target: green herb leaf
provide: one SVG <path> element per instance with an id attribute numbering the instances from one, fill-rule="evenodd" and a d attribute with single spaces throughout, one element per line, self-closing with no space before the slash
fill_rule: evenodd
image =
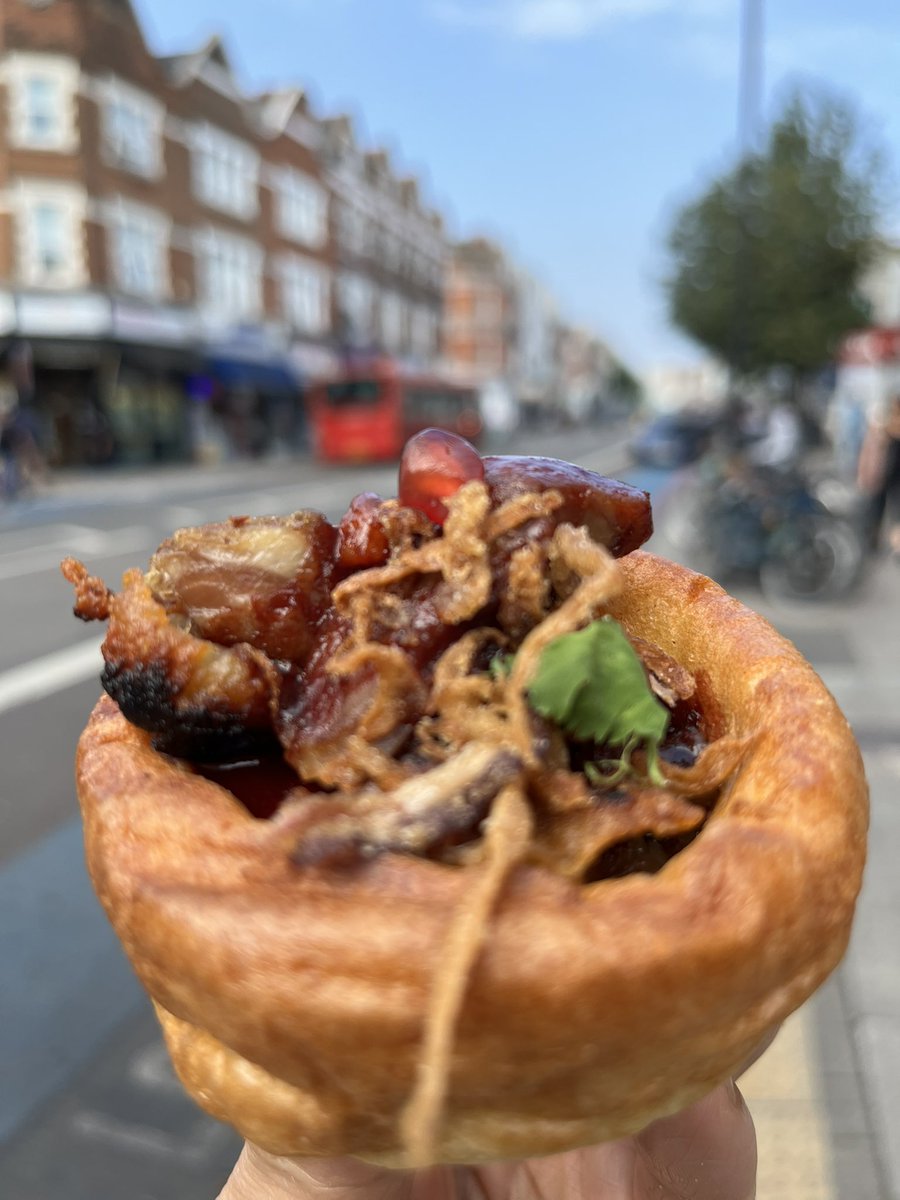
<path id="1" fill-rule="evenodd" d="M 512 670 L 515 655 L 500 651 L 489 662 L 488 666 L 490 675 L 493 680 L 501 680 L 507 678 Z"/>
<path id="2" fill-rule="evenodd" d="M 657 784 L 665 783 L 659 767 L 658 749 L 668 726 L 669 712 L 650 690 L 641 662 L 618 622 L 604 616 L 582 630 L 562 635 L 547 646 L 540 658 L 536 675 L 529 689 L 529 702 L 537 712 L 553 721 L 575 738 L 623 748 L 616 778 L 630 771 L 631 753 L 641 745 L 647 753 L 647 775 Z"/>

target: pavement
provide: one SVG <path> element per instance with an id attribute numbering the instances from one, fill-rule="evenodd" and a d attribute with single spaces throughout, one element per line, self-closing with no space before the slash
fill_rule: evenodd
<path id="1" fill-rule="evenodd" d="M 896 864 L 900 840 L 900 563 L 881 558 L 873 564 L 859 595 L 842 605 L 770 605 L 754 589 L 738 594 L 796 643 L 816 667 L 851 722 L 863 750 L 872 797 L 870 856 L 850 947 L 843 964 L 819 992 L 785 1024 L 775 1044 L 741 1081 L 758 1129 L 760 1160 L 757 1200 L 900 1200 L 900 958 L 900 873 Z M 143 1200 L 193 1200 L 214 1196 L 237 1154 L 239 1142 L 232 1132 L 201 1114 L 183 1097 L 171 1072 L 150 1010 L 136 991 L 133 1012 L 104 1043 L 98 1059 L 41 1108 L 0 1152 L 0 1194 L 7 1200 L 117 1200 L 126 1195 Z M 141 473 L 60 478 L 46 495 L 27 502 L 17 519 L 27 523 L 29 503 L 37 520 L 43 505 L 70 497 L 81 503 L 107 504 L 125 491 L 131 496 L 197 488 L 198 494 L 221 487 L 231 468 L 170 469 L 151 476 Z M 270 468 L 259 463 L 259 487 L 264 488 Z M 131 1178 L 135 1186 L 123 1190 L 122 1180 Z M 64 945 L 65 928 L 55 933 Z"/>
<path id="2" fill-rule="evenodd" d="M 755 591 L 740 596 L 790 638 L 814 665 L 849 719 L 862 748 L 871 795 L 871 828 L 868 861 L 849 950 L 842 964 L 821 990 L 788 1021 L 774 1044 L 741 1084 L 758 1127 L 760 1168 L 757 1200 L 900 1200 L 900 937 L 900 874 L 897 869 L 900 827 L 900 564 L 884 557 L 874 563 L 858 596 L 842 605 L 770 605 Z"/>

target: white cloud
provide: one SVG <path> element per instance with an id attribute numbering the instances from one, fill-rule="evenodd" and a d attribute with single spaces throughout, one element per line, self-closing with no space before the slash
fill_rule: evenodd
<path id="1" fill-rule="evenodd" d="M 433 6 L 434 14 L 447 22 L 491 29 L 525 40 L 567 40 L 581 38 L 604 28 L 666 13 L 681 14 L 688 12 L 696 15 L 697 9 L 721 11 L 727 0 L 438 0 Z"/>

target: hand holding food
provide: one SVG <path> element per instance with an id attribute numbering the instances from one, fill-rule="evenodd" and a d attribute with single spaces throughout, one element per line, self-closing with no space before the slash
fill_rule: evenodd
<path id="1" fill-rule="evenodd" d="M 158 1011 L 177 1073 L 200 1104 L 273 1154 L 353 1156 L 393 1166 L 542 1155 L 627 1135 L 694 1102 L 735 1072 L 759 1040 L 813 991 L 843 955 L 865 855 L 866 792 L 859 754 L 845 721 L 819 679 L 790 644 L 710 581 L 638 549 L 652 530 L 647 494 L 554 459 L 481 458 L 465 442 L 428 430 L 406 447 L 397 500 L 357 496 L 337 527 L 311 511 L 183 530 L 161 545 L 146 574 L 130 571 L 115 595 L 71 559 L 64 564 L 84 619 L 108 619 L 102 700 L 80 742 L 78 775 L 90 871 L 101 900 Z"/>
<path id="2" fill-rule="evenodd" d="M 517 1200 L 522 1197 L 563 1197 L 567 1200 L 752 1200 L 756 1193 L 756 1138 L 751 1116 L 736 1087 L 729 1083 L 680 1113 L 654 1123 L 633 1137 L 548 1157 L 467 1167 L 439 1166 L 416 1172 L 386 1170 L 354 1159 L 289 1158 L 270 1156 L 248 1142 L 218 1200 L 351 1200 L 464 1200 L 476 1196 L 483 1200 Z"/>

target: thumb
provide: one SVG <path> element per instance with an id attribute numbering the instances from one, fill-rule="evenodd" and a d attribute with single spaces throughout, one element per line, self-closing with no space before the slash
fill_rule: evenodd
<path id="1" fill-rule="evenodd" d="M 410 1200 L 413 1181 L 412 1173 L 387 1170 L 349 1157 L 324 1159 L 277 1156 L 268 1153 L 247 1142 L 218 1200 L 363 1200 Z"/>
<path id="2" fill-rule="evenodd" d="M 731 1081 L 680 1114 L 653 1123 L 636 1138 L 635 1200 L 752 1200 L 755 1195 L 757 1157 L 755 1132 L 749 1111 L 736 1085 Z"/>

